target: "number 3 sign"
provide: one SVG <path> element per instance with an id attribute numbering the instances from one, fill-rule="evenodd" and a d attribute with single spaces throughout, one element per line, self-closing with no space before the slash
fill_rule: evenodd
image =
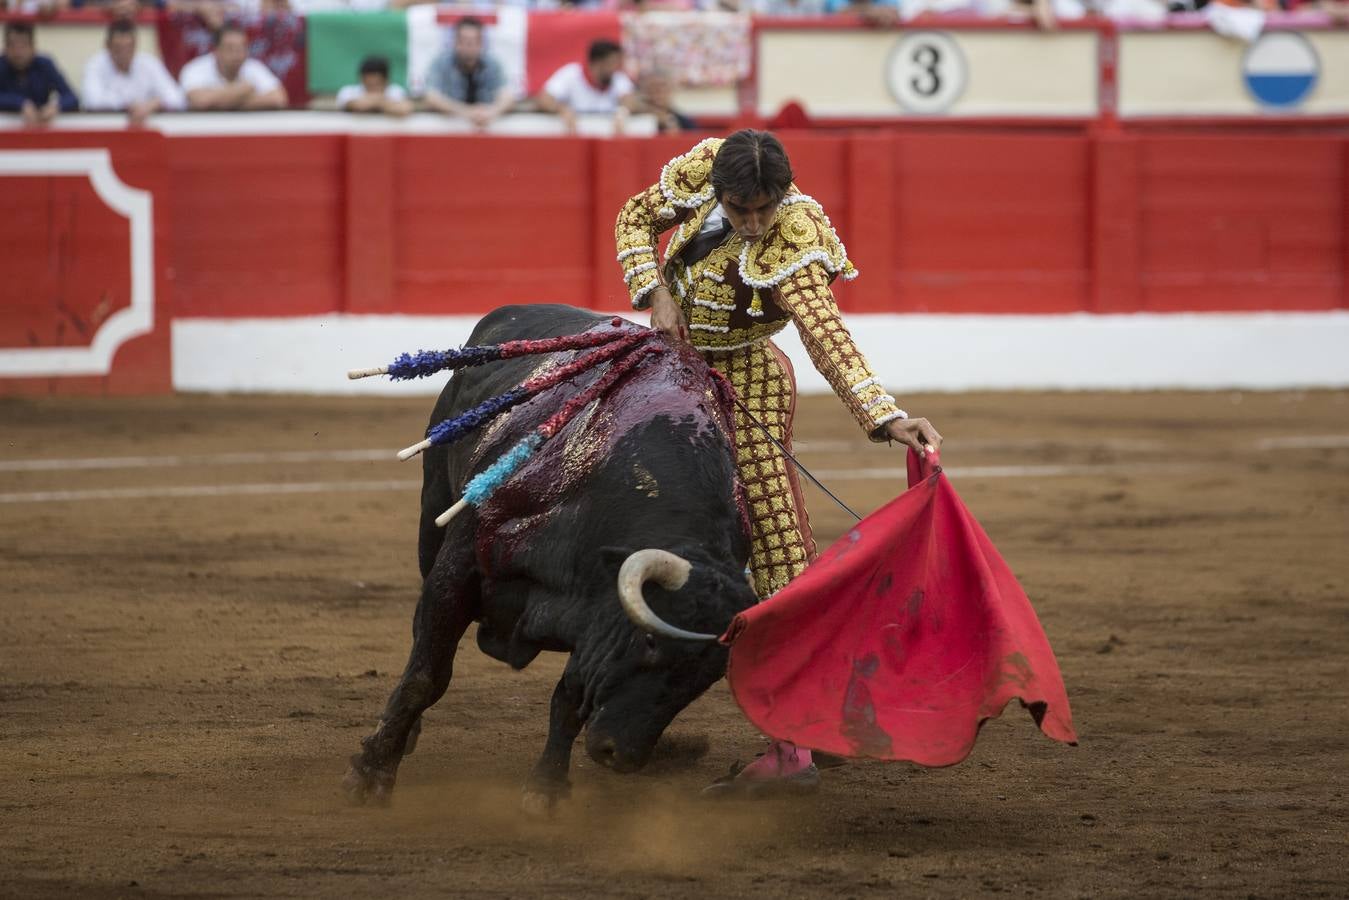
<path id="1" fill-rule="evenodd" d="M 966 62 L 956 42 L 944 33 L 928 31 L 911 33 L 901 38 L 891 52 L 887 63 L 886 76 L 890 91 L 900 106 L 909 112 L 923 114 L 941 113 L 947 110 L 963 93 L 967 78 Z"/>

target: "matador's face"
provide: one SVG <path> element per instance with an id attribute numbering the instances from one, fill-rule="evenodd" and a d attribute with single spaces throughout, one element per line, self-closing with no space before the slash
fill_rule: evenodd
<path id="1" fill-rule="evenodd" d="M 747 199 L 728 194 L 720 201 L 733 230 L 747 243 L 753 243 L 762 238 L 772 223 L 781 204 L 781 199 L 773 199 L 761 193 Z"/>

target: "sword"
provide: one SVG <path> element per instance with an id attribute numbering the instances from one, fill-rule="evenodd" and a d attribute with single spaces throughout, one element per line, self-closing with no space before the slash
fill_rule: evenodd
<path id="1" fill-rule="evenodd" d="M 840 507 L 859 521 L 863 518 L 832 492 L 801 463 L 781 442 L 776 439 L 765 425 L 756 418 L 739 398 L 735 395 L 734 401 L 746 418 L 760 429 L 768 440 L 808 478 L 813 484 L 827 495 Z"/>

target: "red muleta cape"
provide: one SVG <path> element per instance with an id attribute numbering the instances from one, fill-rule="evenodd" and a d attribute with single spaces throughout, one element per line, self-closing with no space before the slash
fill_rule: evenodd
<path id="1" fill-rule="evenodd" d="M 735 699 L 750 721 L 768 736 L 844 756 L 912 761 L 929 767 L 959 763 L 970 753 L 982 722 L 999 715 L 1010 700 L 1019 699 L 1046 736 L 1068 743 L 1076 743 L 1066 692 L 1054 655 L 1024 591 L 942 472 L 934 453 L 921 462 L 909 451 L 909 489 L 846 533 L 782 591 L 738 616 L 722 639 L 731 644 L 728 678 Z"/>

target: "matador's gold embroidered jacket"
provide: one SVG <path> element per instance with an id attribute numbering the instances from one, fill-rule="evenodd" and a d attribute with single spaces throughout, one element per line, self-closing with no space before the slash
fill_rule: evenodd
<path id="1" fill-rule="evenodd" d="M 618 255 L 635 309 L 648 308 L 650 291 L 664 283 L 684 309 L 693 345 L 712 358 L 765 341 L 793 321 L 813 362 L 869 435 L 880 440 L 879 427 L 905 415 L 883 388 L 844 326 L 830 286 L 836 277 L 852 278 L 858 274 L 820 204 L 792 187 L 764 236 L 751 246 L 735 235 L 688 268 L 678 258 L 681 249 L 696 236 L 717 204 L 710 176 L 713 161 L 723 141 L 709 138 L 665 165 L 658 182 L 630 199 L 620 213 L 616 228 Z M 665 253 L 665 266 L 658 265 L 656 253 L 660 234 L 677 226 Z"/>

